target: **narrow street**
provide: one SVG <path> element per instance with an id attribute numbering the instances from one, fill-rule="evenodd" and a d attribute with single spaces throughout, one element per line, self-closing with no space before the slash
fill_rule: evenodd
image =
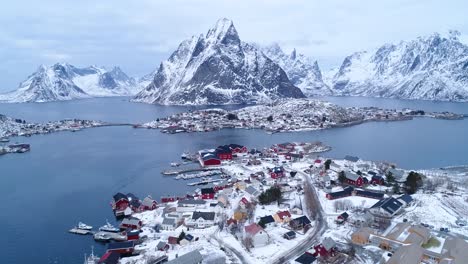
<path id="1" fill-rule="evenodd" d="M 285 263 L 300 255 L 313 246 L 319 243 L 321 235 L 325 232 L 328 227 L 324 217 L 323 209 L 321 206 L 320 201 L 314 188 L 309 175 L 302 172 L 298 171 L 298 174 L 302 175 L 305 180 L 304 189 L 310 192 L 314 200 L 311 205 L 307 201 L 305 201 L 308 216 L 316 215 L 315 225 L 313 229 L 308 231 L 309 232 L 306 238 L 294 248 L 290 251 L 287 252 L 272 262 L 274 264 L 280 264 Z"/>

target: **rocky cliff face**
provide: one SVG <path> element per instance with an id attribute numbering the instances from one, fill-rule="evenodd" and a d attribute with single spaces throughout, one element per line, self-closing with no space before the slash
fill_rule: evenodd
<path id="1" fill-rule="evenodd" d="M 295 49 L 289 54 L 284 53 L 277 43 L 261 48 L 265 55 L 266 55 L 280 66 L 286 73 L 291 82 L 296 86 L 301 89 L 306 96 L 318 96 L 331 95 L 333 92 L 324 82 L 322 78 L 322 74 L 317 61 L 315 61 L 308 57 L 302 54 L 298 54 Z"/>
<path id="2" fill-rule="evenodd" d="M 300 98 L 305 97 L 301 90 L 293 85 L 281 67 L 266 56 L 256 46 L 241 41 L 232 21 L 225 19 L 221 19 L 216 24 L 206 35 L 195 36 L 188 40 L 183 41 L 178 48 L 166 61 L 162 62 L 152 82 L 142 91 L 136 95 L 135 101 L 162 104 L 192 104 L 196 105 L 213 104 L 237 104 L 266 102 L 285 97 Z"/>

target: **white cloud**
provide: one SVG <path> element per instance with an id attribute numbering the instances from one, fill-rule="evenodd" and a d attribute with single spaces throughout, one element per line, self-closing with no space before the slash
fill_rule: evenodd
<path id="1" fill-rule="evenodd" d="M 93 1 L 89 0 L 73 1 L 49 0 L 40 1 L 22 0 L 4 3 L 0 11 L 0 61 L 0 71 L 15 65 L 17 73 L 0 77 L 1 86 L 10 88 L 26 76 L 41 63 L 50 63 L 54 60 L 66 60 L 77 65 L 120 65 L 132 75 L 151 71 L 176 48 L 181 41 L 193 35 L 203 33 L 221 17 L 233 18 L 242 40 L 263 43 L 279 42 L 287 52 L 294 48 L 300 52 L 317 58 L 323 68 L 339 65 L 344 57 L 355 51 L 373 48 L 387 42 L 394 42 L 436 32 L 444 32 L 453 28 L 462 32 L 461 39 L 468 42 L 468 21 L 465 17 L 468 1 L 404 0 L 345 0 L 293 0 L 289 1 L 271 0 L 208 0 L 186 1 L 179 0 L 165 1 L 143 0 L 138 1 L 112 0 Z"/>

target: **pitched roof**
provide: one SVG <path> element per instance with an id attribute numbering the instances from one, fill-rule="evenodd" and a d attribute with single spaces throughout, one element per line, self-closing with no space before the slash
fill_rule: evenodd
<path id="1" fill-rule="evenodd" d="M 300 216 L 300 217 L 293 219 L 291 222 L 302 225 L 307 225 L 311 223 L 311 221 L 306 217 L 308 216 Z"/>
<path id="2" fill-rule="evenodd" d="M 327 194 L 331 196 L 332 197 L 338 197 L 347 196 L 351 195 L 351 194 L 354 189 L 350 186 L 349 186 L 345 188 L 341 191 L 330 193 Z"/>
<path id="3" fill-rule="evenodd" d="M 387 264 L 399 264 L 403 263 L 408 264 L 419 264 L 422 258 L 423 254 L 423 250 L 419 245 L 415 244 L 410 244 L 412 245 L 406 245 L 401 247 L 397 250 L 396 251 L 388 261 Z"/>
<path id="4" fill-rule="evenodd" d="M 314 262 L 315 262 L 316 258 L 311 254 L 306 252 L 296 259 L 295 262 L 297 262 L 303 264 L 310 264 Z"/>
<path id="5" fill-rule="evenodd" d="M 192 216 L 192 219 L 196 220 L 200 218 L 204 219 L 205 220 L 214 220 L 215 218 L 215 212 L 203 212 L 195 211 Z"/>
<path id="6" fill-rule="evenodd" d="M 178 205 L 203 205 L 207 202 L 205 200 L 199 199 L 198 200 L 192 199 L 187 199 L 183 200 L 179 200 L 178 202 Z"/>
<path id="7" fill-rule="evenodd" d="M 178 238 L 173 236 L 169 236 L 168 239 L 168 243 L 170 244 L 174 244 L 172 245 L 177 244 L 178 244 Z"/>
<path id="8" fill-rule="evenodd" d="M 195 264 L 200 263 L 203 261 L 203 257 L 198 250 L 194 250 L 179 257 L 168 262 L 165 263 L 168 264 Z"/>
<path id="9" fill-rule="evenodd" d="M 119 192 L 113 196 L 114 201 L 116 202 L 122 199 L 127 200 L 128 200 L 128 197 L 124 194 Z"/>
<path id="10" fill-rule="evenodd" d="M 260 222 L 264 224 L 274 223 L 275 222 L 273 217 L 270 215 L 266 216 L 260 218 Z"/>
<path id="11" fill-rule="evenodd" d="M 345 170 L 345 175 L 347 179 L 354 181 L 357 181 L 361 176 L 358 175 L 352 172 L 346 171 Z"/>
<path id="12" fill-rule="evenodd" d="M 165 248 L 167 244 L 166 242 L 161 241 L 157 244 L 156 249 L 159 250 Z"/>
<path id="13" fill-rule="evenodd" d="M 290 218 L 291 218 L 291 215 L 289 211 L 285 210 L 286 211 L 281 211 L 277 212 L 278 217 L 282 220 L 287 217 Z"/>
<path id="14" fill-rule="evenodd" d="M 251 235 L 255 235 L 259 232 L 263 230 L 263 228 L 259 225 L 255 223 L 253 223 L 247 226 L 245 226 L 245 232 Z"/>
<path id="15" fill-rule="evenodd" d="M 347 212 L 343 212 L 343 213 L 339 215 L 345 220 L 349 217 L 348 213 Z"/>
<path id="16" fill-rule="evenodd" d="M 215 192 L 213 188 L 202 188 L 201 191 L 202 194 L 214 194 Z"/>
<path id="17" fill-rule="evenodd" d="M 403 194 L 405 195 L 400 195 L 402 196 L 398 197 L 398 200 L 402 200 L 403 201 L 407 204 L 411 203 L 413 200 L 412 196 L 408 194 Z"/>
<path id="18" fill-rule="evenodd" d="M 120 258 L 120 253 L 113 251 L 105 253 L 100 259 L 99 258 L 98 264 L 117 264 Z"/>
<path id="19" fill-rule="evenodd" d="M 328 251 L 334 247 L 336 246 L 336 242 L 330 237 L 326 237 L 322 242 L 323 247 Z"/>
<path id="20" fill-rule="evenodd" d="M 153 205 L 155 203 L 155 199 L 154 201 L 153 199 L 149 197 L 145 197 L 143 201 L 142 200 L 142 205 L 147 206 L 148 206 L 148 207 Z"/>
<path id="21" fill-rule="evenodd" d="M 396 199 L 392 197 L 391 197 L 379 201 L 370 208 L 375 208 L 379 207 L 386 211 L 387 212 L 392 215 L 396 213 L 402 206 L 403 204 L 399 201 Z"/>
<path id="22" fill-rule="evenodd" d="M 259 192 L 256 188 L 250 185 L 251 186 L 248 186 L 245 190 L 246 192 L 252 195 L 257 195 Z"/>
<path id="23" fill-rule="evenodd" d="M 139 225 L 140 223 L 140 219 L 132 217 L 130 218 L 125 218 L 123 219 L 121 224 L 134 225 Z"/>
<path id="24" fill-rule="evenodd" d="M 120 249 L 127 248 L 133 248 L 134 246 L 134 241 L 127 241 L 123 242 L 117 242 L 109 243 L 107 249 L 110 250 Z"/>
<path id="25" fill-rule="evenodd" d="M 385 196 L 383 195 L 385 194 L 376 192 L 361 190 L 356 190 L 356 195 L 359 196 L 363 196 L 372 198 L 377 199 L 381 199 Z"/>
<path id="26" fill-rule="evenodd" d="M 162 225 L 170 225 L 174 226 L 176 222 L 176 219 L 172 218 L 168 218 L 164 217 L 162 223 Z"/>

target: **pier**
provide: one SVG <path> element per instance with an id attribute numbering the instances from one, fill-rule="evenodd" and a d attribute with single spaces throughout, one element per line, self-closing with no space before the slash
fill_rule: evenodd
<path id="1" fill-rule="evenodd" d="M 190 183 L 186 184 L 189 186 L 192 186 L 203 185 L 216 182 L 223 181 L 223 179 L 214 179 L 210 180 L 202 181 Z"/>
<path id="2" fill-rule="evenodd" d="M 94 233 L 90 230 L 86 230 L 75 228 L 73 228 L 69 230 L 70 233 L 74 234 L 85 235 L 89 235 Z"/>
<path id="3" fill-rule="evenodd" d="M 190 169 L 172 170 L 166 170 L 162 171 L 162 174 L 165 175 L 169 176 L 173 176 L 186 173 L 195 172 L 211 171 L 216 170 L 220 170 L 221 172 L 223 171 L 219 168 L 194 168 Z"/>

